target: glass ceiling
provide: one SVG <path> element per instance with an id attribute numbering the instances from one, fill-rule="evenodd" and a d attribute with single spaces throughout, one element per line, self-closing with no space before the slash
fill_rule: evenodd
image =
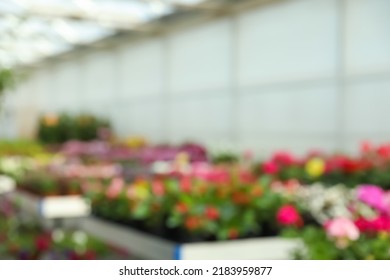
<path id="1" fill-rule="evenodd" d="M 191 7 L 205 1 L 203 0 L 0 0 L 0 67 L 11 67 L 15 65 L 35 63 L 47 57 L 57 55 L 70 50 L 76 46 L 89 44 L 120 31 L 133 29 L 142 24 L 168 14 L 173 13 L 180 7 Z"/>

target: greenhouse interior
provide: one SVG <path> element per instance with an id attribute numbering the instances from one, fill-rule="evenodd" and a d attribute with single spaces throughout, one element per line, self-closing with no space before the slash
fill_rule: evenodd
<path id="1" fill-rule="evenodd" d="M 387 122 L 390 117 L 390 0 L 1 0 L 0 9 L 0 260 L 386 260 L 390 260 L 390 128 Z"/>

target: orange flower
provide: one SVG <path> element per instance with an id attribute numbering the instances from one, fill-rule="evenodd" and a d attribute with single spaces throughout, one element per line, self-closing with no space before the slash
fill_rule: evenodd
<path id="1" fill-rule="evenodd" d="M 57 125 L 59 121 L 58 116 L 57 116 L 53 114 L 49 114 L 51 115 L 46 115 L 43 119 L 43 121 L 46 126 L 55 126 Z"/>
<path id="2" fill-rule="evenodd" d="M 258 197 L 262 196 L 263 192 L 264 192 L 262 187 L 258 185 L 256 186 L 254 186 L 254 187 L 251 192 L 251 193 L 254 197 Z"/>
<path id="3" fill-rule="evenodd" d="M 176 204 L 175 209 L 175 210 L 181 214 L 185 214 L 188 210 L 188 208 L 186 204 L 182 202 L 180 202 Z"/>
<path id="4" fill-rule="evenodd" d="M 239 205 L 246 205 L 250 203 L 250 196 L 243 192 L 234 192 L 232 198 L 234 202 L 235 203 Z"/>
<path id="5" fill-rule="evenodd" d="M 230 230 L 229 228 L 228 234 L 228 238 L 231 239 L 237 239 L 239 236 L 239 231 L 235 228 L 231 228 Z"/>
<path id="6" fill-rule="evenodd" d="M 192 217 L 188 217 L 185 221 L 185 226 L 188 230 L 192 231 L 198 229 L 200 227 L 201 223 L 201 221 L 199 217 L 191 216 Z"/>

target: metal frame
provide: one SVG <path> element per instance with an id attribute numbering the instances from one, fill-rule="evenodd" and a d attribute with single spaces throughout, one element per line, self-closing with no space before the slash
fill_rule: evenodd
<path id="1" fill-rule="evenodd" d="M 2 50 L 5 58 L 3 62 L 13 57 L 15 66 L 34 66 L 47 59 L 61 57 L 62 54 L 72 52 L 86 46 L 92 46 L 101 45 L 101 41 L 108 41 L 134 34 L 152 35 L 164 32 L 171 27 L 171 23 L 185 15 L 185 19 L 189 21 L 195 17 L 205 20 L 234 13 L 243 9 L 249 9 L 253 6 L 281 0 L 206 0 L 193 4 L 187 4 L 182 0 L 133 0 L 133 2 L 143 5 L 161 5 L 162 10 L 157 11 L 150 10 L 143 20 L 131 13 L 122 15 L 100 9 L 91 12 L 86 8 L 81 7 L 77 9 L 63 9 L 49 5 L 45 6 L 22 0 L 6 0 L 18 4 L 23 8 L 21 13 L 13 13 L 0 9 L 0 15 L 3 19 L 10 15 L 12 20 L 20 19 L 20 25 L 0 33 L 0 63 Z M 56 30 L 55 25 L 58 21 L 62 22 L 64 29 L 69 29 L 70 33 L 74 32 L 78 34 L 79 30 L 72 25 L 74 24 L 94 26 L 102 31 L 100 38 L 85 42 L 85 36 L 73 36 L 77 39 L 71 39 L 65 34 Z M 45 30 L 27 35 L 17 31 L 23 26 L 23 20 L 27 29 L 37 19 L 47 23 Z M 23 50 L 31 52 L 31 57 L 20 58 L 19 52 L 14 47 L 25 46 Z M 1 42 L 3 36 L 14 36 L 14 43 L 8 46 Z M 98 3 L 91 1 L 97 8 Z M 184 23 L 180 19 L 179 26 Z"/>

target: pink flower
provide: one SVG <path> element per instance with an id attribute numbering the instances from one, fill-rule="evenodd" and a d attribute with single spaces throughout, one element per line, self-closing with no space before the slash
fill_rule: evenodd
<path id="1" fill-rule="evenodd" d="M 244 159 L 250 161 L 254 158 L 254 154 L 253 151 L 249 150 L 246 150 L 243 154 Z"/>
<path id="2" fill-rule="evenodd" d="M 122 188 L 123 190 L 125 184 L 123 179 L 121 178 L 114 178 L 111 183 L 106 192 L 106 196 L 110 199 L 114 199 L 118 197 L 122 191 Z"/>
<path id="3" fill-rule="evenodd" d="M 165 188 L 164 185 L 161 181 L 157 180 L 153 182 L 152 185 L 153 194 L 155 194 L 157 196 L 164 196 L 165 192 Z"/>
<path id="4" fill-rule="evenodd" d="M 349 219 L 340 217 L 333 220 L 328 221 L 325 225 L 325 228 L 328 235 L 329 236 L 333 238 L 339 239 L 356 240 L 359 238 L 360 234 L 358 227 Z"/>
<path id="5" fill-rule="evenodd" d="M 291 153 L 284 151 L 279 151 L 274 154 L 271 161 L 272 161 L 279 164 L 286 165 L 290 165 L 294 163 L 295 163 L 295 159 L 293 155 Z"/>
<path id="6" fill-rule="evenodd" d="M 277 220 L 279 224 L 286 226 L 301 226 L 303 225 L 303 221 L 299 213 L 296 208 L 292 205 L 284 205 L 284 206 L 280 208 L 277 214 Z"/>
<path id="7" fill-rule="evenodd" d="M 231 177 L 228 171 L 222 168 L 214 168 L 210 170 L 210 171 L 204 179 L 209 182 L 212 183 L 224 185 L 229 183 L 231 179 Z"/>
<path id="8" fill-rule="evenodd" d="M 377 150 L 378 155 L 386 159 L 390 158 L 390 146 L 389 144 L 385 144 L 380 146 L 379 147 Z"/>
<path id="9" fill-rule="evenodd" d="M 373 150 L 373 146 L 371 142 L 367 141 L 363 141 L 360 146 L 360 149 L 361 153 L 367 153 Z"/>
<path id="10" fill-rule="evenodd" d="M 273 161 L 268 161 L 263 164 L 262 169 L 264 173 L 272 175 L 278 173 L 279 169 L 278 165 Z"/>
<path id="11" fill-rule="evenodd" d="M 379 187 L 374 185 L 362 185 L 358 187 L 357 193 L 358 199 L 368 205 L 380 211 L 386 211 L 388 210 L 385 203 L 385 194 L 383 190 Z"/>

